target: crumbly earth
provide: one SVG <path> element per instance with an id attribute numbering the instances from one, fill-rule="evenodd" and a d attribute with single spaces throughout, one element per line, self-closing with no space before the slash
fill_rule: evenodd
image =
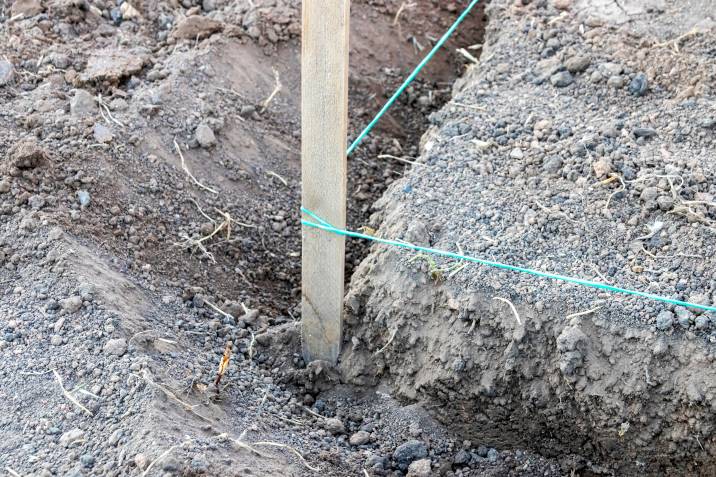
<path id="1" fill-rule="evenodd" d="M 3 474 L 28 476 L 319 475 L 561 475 L 556 462 L 525 451 L 496 449 L 455 437 L 418 405 L 399 402 L 386 391 L 337 387 L 335 371 L 301 362 L 297 330 L 300 251 L 299 202 L 299 63 L 300 3 L 296 0 L 113 1 L 107 0 L 14 0 L 0 3 L 0 381 L 0 468 Z M 351 133 L 354 137 L 467 2 L 357 0 L 352 5 Z M 484 17 L 478 9 L 350 161 L 350 219 L 353 226 L 365 225 L 373 201 L 409 167 L 398 159 L 416 157 L 428 116 L 450 99 L 451 85 L 468 60 L 454 49 L 481 43 Z M 214 381 L 222 355 L 230 342 L 231 362 L 217 389 Z M 349 272 L 365 253 L 366 245 L 355 243 L 349 248 Z"/>
<path id="2" fill-rule="evenodd" d="M 710 0 L 681 2 L 556 0 L 531 1 L 493 0 L 488 9 L 490 21 L 481 59 L 456 86 L 453 100 L 431 117 L 432 126 L 423 139 L 419 165 L 389 187 L 370 223 L 381 236 L 509 264 L 576 277 L 712 306 L 716 303 L 716 152 L 716 3 Z M 347 301 L 348 315 L 342 369 L 345 380 L 366 386 L 382 385 L 408 400 L 421 403 L 458 435 L 493 446 L 527 448 L 558 460 L 564 472 L 624 475 L 713 475 L 716 440 L 713 415 L 716 408 L 716 316 L 712 313 L 601 291 L 472 264 L 468 265 L 376 244 L 353 276 Z"/>

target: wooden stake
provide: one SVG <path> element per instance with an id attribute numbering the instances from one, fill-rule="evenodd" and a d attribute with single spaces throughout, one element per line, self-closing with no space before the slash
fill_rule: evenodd
<path id="1" fill-rule="evenodd" d="M 302 74 L 302 204 L 336 227 L 346 228 L 347 172 L 346 155 L 348 87 L 349 25 L 350 0 L 303 0 Z M 305 361 L 323 360 L 336 364 L 341 343 L 344 282 L 345 237 L 303 226 L 302 239 L 302 336 L 303 354 Z"/>

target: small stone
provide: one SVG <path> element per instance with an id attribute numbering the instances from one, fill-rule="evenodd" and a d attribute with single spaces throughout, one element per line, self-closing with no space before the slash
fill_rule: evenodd
<path id="1" fill-rule="evenodd" d="M 426 444 L 417 440 L 411 440 L 399 446 L 393 453 L 393 459 L 398 467 L 404 470 L 414 461 L 428 457 L 428 452 Z"/>
<path id="2" fill-rule="evenodd" d="M 552 0 L 552 3 L 555 8 L 559 10 L 568 10 L 571 8 L 572 4 L 572 0 Z"/>
<path id="3" fill-rule="evenodd" d="M 80 429 L 76 428 L 62 434 L 59 440 L 59 444 L 64 447 L 68 447 L 75 442 L 84 439 L 84 432 Z"/>
<path id="4" fill-rule="evenodd" d="M 581 56 L 575 56 L 570 58 L 565 62 L 565 66 L 570 73 L 579 73 L 584 71 L 588 68 L 591 63 L 590 57 L 579 55 Z"/>
<path id="5" fill-rule="evenodd" d="M 703 293 L 693 293 L 691 294 L 690 294 L 687 301 L 697 304 L 702 305 L 711 305 L 710 300 L 707 294 Z"/>
<path id="6" fill-rule="evenodd" d="M 350 444 L 354 446 L 358 446 L 366 444 L 370 441 L 370 433 L 363 431 L 358 431 L 351 436 L 349 440 Z"/>
<path id="7" fill-rule="evenodd" d="M 593 168 L 595 175 L 598 179 L 605 177 L 612 172 L 612 166 L 611 162 L 607 159 L 602 158 L 594 162 Z"/>
<path id="8" fill-rule="evenodd" d="M 648 89 L 648 80 L 646 74 L 642 72 L 636 74 L 632 80 L 629 85 L 629 90 L 630 94 L 641 97 L 641 96 L 645 95 Z"/>
<path id="9" fill-rule="evenodd" d="M 635 137 L 640 138 L 638 137 L 651 138 L 657 136 L 657 132 L 655 129 L 646 127 L 637 127 L 632 130 L 632 134 L 633 133 Z"/>
<path id="10" fill-rule="evenodd" d="M 553 86 L 561 88 L 569 86 L 573 83 L 574 79 L 571 73 L 567 71 L 558 72 L 551 76 L 550 81 Z"/>
<path id="11" fill-rule="evenodd" d="M 73 97 L 70 102 L 70 112 L 73 117 L 85 117 L 94 115 L 97 111 L 97 105 L 93 96 L 85 90 L 76 89 Z"/>
<path id="12" fill-rule="evenodd" d="M 413 462 L 409 465 L 408 470 L 407 477 L 429 477 L 432 475 L 431 468 L 431 463 L 430 459 L 421 459 Z"/>
<path id="13" fill-rule="evenodd" d="M 640 196 L 640 198 L 643 202 L 647 202 L 655 200 L 657 197 L 659 192 L 657 188 L 655 187 L 646 187 L 642 192 Z"/>
<path id="14" fill-rule="evenodd" d="M 13 64 L 6 60 L 0 58 L 0 87 L 4 86 L 12 82 L 14 78 L 14 68 Z"/>
<path id="15" fill-rule="evenodd" d="M 256 107 L 253 105 L 243 105 L 240 110 L 239 112 L 240 116 L 244 117 L 248 117 L 256 113 Z"/>
<path id="16" fill-rule="evenodd" d="M 206 16 L 198 15 L 193 15 L 186 18 L 178 23 L 171 35 L 172 39 L 188 39 L 193 40 L 197 39 L 201 40 L 219 31 L 223 30 L 223 24 Z"/>
<path id="17" fill-rule="evenodd" d="M 669 211 L 675 206 L 675 202 L 672 196 L 662 195 L 657 198 L 657 203 L 660 209 L 665 212 Z"/>
<path id="18" fill-rule="evenodd" d="M 36 230 L 38 226 L 38 220 L 36 220 L 36 216 L 33 214 L 28 214 L 21 220 L 20 225 L 20 229 L 32 232 Z"/>
<path id="19" fill-rule="evenodd" d="M 617 75 L 609 77 L 607 82 L 607 86 L 617 89 L 623 88 L 626 80 L 624 76 L 618 75 Z"/>
<path id="20" fill-rule="evenodd" d="M 556 173 L 560 171 L 563 165 L 563 160 L 558 156 L 550 156 L 544 163 L 544 168 L 546 172 L 552 173 Z"/>
<path id="21" fill-rule="evenodd" d="M 122 22 L 123 18 L 122 17 L 121 9 L 116 7 L 115 7 L 111 9 L 110 8 L 109 14 L 112 21 L 115 25 L 119 26 Z"/>
<path id="22" fill-rule="evenodd" d="M 82 208 L 83 208 L 87 207 L 90 203 L 91 199 L 90 193 L 86 191 L 81 190 L 77 192 L 77 196 L 80 204 Z"/>
<path id="23" fill-rule="evenodd" d="M 94 466 L 95 460 L 94 456 L 90 454 L 83 454 L 80 458 L 80 462 L 84 468 L 90 468 Z"/>
<path id="24" fill-rule="evenodd" d="M 64 69 L 68 68 L 73 64 L 69 56 L 58 52 L 54 52 L 47 56 L 47 62 L 48 62 L 57 68 Z"/>
<path id="25" fill-rule="evenodd" d="M 519 160 L 524 158 L 524 154 L 522 150 L 520 148 L 516 148 L 512 150 L 510 154 L 510 158 Z"/>
<path id="26" fill-rule="evenodd" d="M 62 345 L 63 341 L 63 337 L 57 334 L 53 334 L 51 338 L 50 343 L 53 346 L 58 346 Z"/>
<path id="27" fill-rule="evenodd" d="M 711 321 L 708 315 L 703 314 L 698 316 L 697 316 L 695 320 L 695 328 L 699 330 L 706 330 L 710 329 Z"/>
<path id="28" fill-rule="evenodd" d="M 665 331 L 671 329 L 674 323 L 674 315 L 671 311 L 665 310 L 657 314 L 656 322 L 656 326 L 658 330 Z"/>
<path id="29" fill-rule="evenodd" d="M 216 145 L 216 138 L 213 131 L 209 126 L 202 122 L 196 129 L 196 139 L 199 144 L 204 148 L 210 148 Z"/>
<path id="30" fill-rule="evenodd" d="M 684 307 L 675 307 L 676 316 L 677 320 L 680 326 L 685 329 L 689 328 L 689 327 L 694 320 L 694 316 L 692 312 Z"/>
<path id="31" fill-rule="evenodd" d="M 343 423 L 340 419 L 334 418 L 329 418 L 324 421 L 324 428 L 333 434 L 341 434 L 345 432 L 345 428 Z"/>
<path id="32" fill-rule="evenodd" d="M 598 70 L 603 76 L 608 78 L 621 75 L 623 71 L 623 66 L 617 63 L 606 62 L 608 63 L 603 63 L 599 65 Z"/>
<path id="33" fill-rule="evenodd" d="M 49 161 L 49 156 L 46 150 L 33 138 L 27 138 L 15 144 L 10 151 L 10 164 L 19 169 L 32 169 L 47 164 Z"/>
<path id="34" fill-rule="evenodd" d="M 10 191 L 11 189 L 11 184 L 8 180 L 4 179 L 0 182 L 0 193 L 6 193 Z"/>
<path id="35" fill-rule="evenodd" d="M 109 128 L 104 125 L 100 123 L 95 123 L 93 130 L 93 134 L 96 141 L 103 144 L 111 142 L 113 139 L 113 133 Z"/>
<path id="36" fill-rule="evenodd" d="M 133 6 L 128 2 L 124 2 L 120 7 L 120 12 L 124 20 L 129 20 L 141 18 L 140 12 Z"/>
<path id="37" fill-rule="evenodd" d="M 74 313 L 78 311 L 82 308 L 83 303 L 81 297 L 77 296 L 73 296 L 65 299 L 60 300 L 60 306 L 64 312 L 69 314 Z"/>
<path id="38" fill-rule="evenodd" d="M 107 442 L 110 446 L 115 446 L 118 444 L 120 440 L 123 435 L 123 430 L 121 429 L 116 429 L 110 436 Z"/>
<path id="39" fill-rule="evenodd" d="M 121 339 L 110 339 L 104 346 L 103 351 L 107 354 L 118 356 L 121 356 L 125 354 L 127 350 L 127 343 L 125 339 L 119 338 Z"/>
<path id="40" fill-rule="evenodd" d="M 470 463 L 471 459 L 471 455 L 468 451 L 463 449 L 458 452 L 453 459 L 453 464 L 457 466 L 462 466 L 467 465 Z"/>
<path id="41" fill-rule="evenodd" d="M 15 0 L 12 4 L 10 11 L 10 17 L 15 17 L 20 16 L 24 18 L 29 18 L 38 15 L 43 12 L 43 8 L 40 0 Z"/>
<path id="42" fill-rule="evenodd" d="M 199 455 L 194 457 L 191 461 L 191 467 L 194 472 L 199 473 L 206 473 L 209 469 L 209 463 L 207 459 L 204 455 Z"/>
<path id="43" fill-rule="evenodd" d="M 700 125 L 702 128 L 709 129 L 716 129 L 716 117 L 711 117 L 703 119 Z"/>
<path id="44" fill-rule="evenodd" d="M 28 205 L 34 210 L 38 210 L 42 209 L 45 205 L 46 201 L 44 197 L 40 195 L 32 195 L 32 196 L 28 198 Z"/>
<path id="45" fill-rule="evenodd" d="M 149 50 L 139 47 L 129 50 L 113 47 L 95 50 L 90 54 L 85 68 L 80 77 L 80 81 L 84 83 L 115 82 L 139 73 L 149 61 Z"/>
<path id="46" fill-rule="evenodd" d="M 176 457 L 170 455 L 163 460 L 161 464 L 161 469 L 170 473 L 170 475 L 178 471 L 180 466 L 178 461 Z"/>
<path id="47" fill-rule="evenodd" d="M 389 460 L 385 457 L 380 455 L 374 454 L 370 454 L 366 460 L 364 466 L 369 469 L 378 470 L 383 470 L 389 468 Z"/>
<path id="48" fill-rule="evenodd" d="M 206 236 L 210 235 L 214 232 L 215 228 L 215 224 L 211 222 L 207 222 L 203 224 L 202 224 L 200 228 L 200 232 L 202 236 Z"/>
<path id="49" fill-rule="evenodd" d="M 142 453 L 137 453 L 134 458 L 134 462 L 136 466 L 139 470 L 143 470 L 147 467 L 148 463 L 148 459 L 146 455 Z"/>
<path id="50" fill-rule="evenodd" d="M 487 453 L 487 457 L 488 461 L 492 462 L 496 462 L 499 458 L 499 454 L 497 450 L 493 448 L 490 448 Z"/>

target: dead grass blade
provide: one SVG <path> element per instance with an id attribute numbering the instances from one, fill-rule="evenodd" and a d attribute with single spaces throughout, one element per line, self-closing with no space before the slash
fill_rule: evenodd
<path id="1" fill-rule="evenodd" d="M 275 442 L 267 441 L 262 441 L 251 444 L 254 446 L 271 446 L 286 449 L 290 451 L 295 454 L 306 468 L 315 472 L 319 472 L 320 469 L 311 466 L 300 453 L 300 452 L 291 446 Z"/>
<path id="2" fill-rule="evenodd" d="M 186 164 L 186 162 L 178 142 L 174 138 L 174 145 L 177 152 L 180 157 L 181 162 L 181 166 L 184 171 L 192 180 L 197 186 L 207 191 L 217 195 L 219 194 L 219 192 L 209 187 L 204 185 L 196 179 L 196 177 L 191 173 Z"/>
<path id="3" fill-rule="evenodd" d="M 505 298 L 499 297 L 493 297 L 493 300 L 496 300 L 501 301 L 509 305 L 518 323 L 518 324 L 522 325 L 522 322 L 518 313 L 513 303 L 509 300 Z"/>
<path id="4" fill-rule="evenodd" d="M 76 398 L 69 393 L 64 386 L 62 379 L 58 372 L 54 368 L 52 371 L 61 389 L 64 396 L 76 406 L 78 407 L 86 413 L 91 416 L 93 416 L 93 413 L 79 402 Z"/>

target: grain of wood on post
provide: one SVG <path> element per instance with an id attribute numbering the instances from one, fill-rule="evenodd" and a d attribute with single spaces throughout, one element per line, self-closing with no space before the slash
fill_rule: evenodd
<path id="1" fill-rule="evenodd" d="M 343 228 L 346 223 L 347 166 L 346 157 L 348 88 L 349 24 L 350 0 L 333 0 L 329 1 L 305 0 L 303 4 L 302 70 L 302 204 L 335 226 Z M 303 354 L 306 361 L 323 360 L 335 363 L 340 352 L 344 287 L 345 238 L 340 236 L 304 227 L 302 238 L 302 332 Z"/>

